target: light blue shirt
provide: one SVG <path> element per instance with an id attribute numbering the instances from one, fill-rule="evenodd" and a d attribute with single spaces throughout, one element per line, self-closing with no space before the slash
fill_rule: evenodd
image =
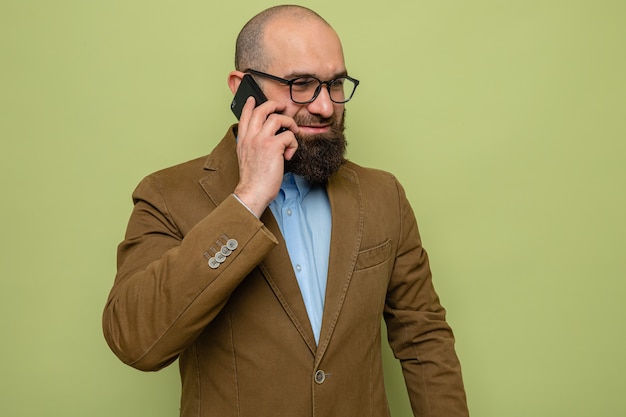
<path id="1" fill-rule="evenodd" d="M 317 344 L 319 342 L 327 278 L 330 246 L 330 239 L 332 223 L 330 205 L 324 185 L 312 186 L 303 178 L 290 172 L 284 175 L 278 196 L 270 204 L 270 208 L 276 219 L 285 240 L 290 258 L 302 295 L 315 338 Z"/>

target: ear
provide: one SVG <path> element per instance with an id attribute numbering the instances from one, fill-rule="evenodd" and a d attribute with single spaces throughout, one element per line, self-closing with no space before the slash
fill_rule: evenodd
<path id="1" fill-rule="evenodd" d="M 227 82 L 230 89 L 234 96 L 241 82 L 244 75 L 244 73 L 240 71 L 233 71 L 229 73 Z"/>

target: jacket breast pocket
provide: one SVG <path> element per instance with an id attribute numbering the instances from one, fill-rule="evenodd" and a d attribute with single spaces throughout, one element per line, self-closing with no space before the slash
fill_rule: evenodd
<path id="1" fill-rule="evenodd" d="M 377 246 L 360 251 L 358 255 L 355 267 L 355 271 L 361 271 L 381 265 L 389 261 L 391 255 L 392 243 L 390 239 Z"/>

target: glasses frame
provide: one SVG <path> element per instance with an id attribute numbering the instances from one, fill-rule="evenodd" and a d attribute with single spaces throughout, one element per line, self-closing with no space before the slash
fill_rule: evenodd
<path id="1" fill-rule="evenodd" d="M 242 72 L 270 79 L 289 86 L 290 94 L 290 99 L 297 104 L 308 104 L 315 101 L 321 91 L 322 85 L 325 84 L 331 101 L 338 104 L 344 104 L 351 100 L 360 82 L 360 81 L 347 75 L 344 75 L 333 80 L 323 81 L 313 76 L 306 76 L 290 79 L 286 79 L 252 69 L 248 69 Z M 316 80 L 318 83 L 313 96 L 309 101 L 298 101 L 293 98 L 292 87 L 296 81 L 305 78 L 310 78 Z M 350 97 L 342 101 L 337 101 L 332 98 L 331 91 L 330 89 L 332 84 L 342 77 L 349 80 L 355 84 Z"/>

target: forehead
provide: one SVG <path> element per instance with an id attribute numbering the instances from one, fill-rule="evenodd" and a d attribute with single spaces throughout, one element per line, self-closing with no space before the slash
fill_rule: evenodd
<path id="1" fill-rule="evenodd" d="M 324 22 L 314 18 L 296 19 L 290 19 L 286 17 L 280 17 L 269 23 L 264 34 L 264 48 L 268 66 L 267 70 L 275 75 L 284 76 L 290 74 L 308 74 L 315 75 L 321 78 L 330 77 L 345 72 L 345 66 L 342 45 L 335 31 Z"/>

